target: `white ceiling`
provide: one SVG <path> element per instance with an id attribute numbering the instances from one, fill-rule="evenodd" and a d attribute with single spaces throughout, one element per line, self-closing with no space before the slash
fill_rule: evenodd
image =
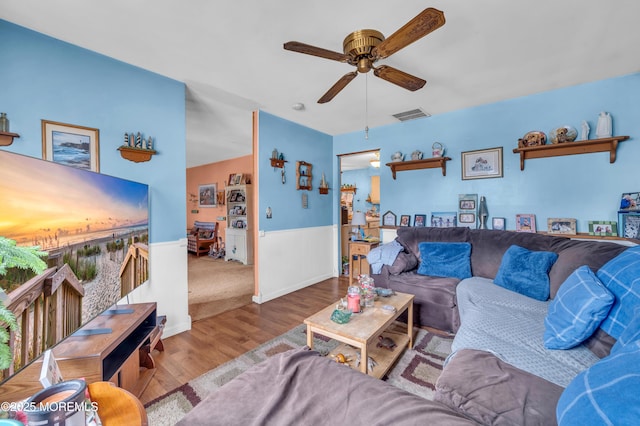
<path id="1" fill-rule="evenodd" d="M 361 130 L 365 124 L 365 83 L 368 79 L 368 126 L 374 127 L 395 122 L 392 114 L 420 107 L 431 115 L 639 71 L 640 3 L 636 0 L 484 0 L 433 1 L 329 0 L 317 1 L 293 0 L 188 0 L 113 0 L 100 2 L 83 0 L 0 0 L 0 18 L 186 83 L 187 89 L 187 167 L 251 154 L 251 111 L 257 108 L 332 135 Z M 428 6 L 444 11 L 446 25 L 376 65 L 387 64 L 427 80 L 425 88 L 412 93 L 371 75 L 360 75 L 328 104 L 315 103 L 336 80 L 354 69 L 347 64 L 283 50 L 282 43 L 293 40 L 340 52 L 344 37 L 355 29 L 374 28 L 388 36 Z M 290 106 L 301 101 L 307 108 L 296 112 Z"/>

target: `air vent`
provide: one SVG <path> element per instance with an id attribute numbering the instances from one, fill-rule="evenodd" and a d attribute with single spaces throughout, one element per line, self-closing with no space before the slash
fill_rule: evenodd
<path id="1" fill-rule="evenodd" d="M 426 117 L 430 117 L 431 115 L 423 111 L 422 109 L 418 108 L 419 109 L 415 109 L 395 114 L 393 114 L 394 117 L 400 121 L 407 121 L 419 118 Z"/>

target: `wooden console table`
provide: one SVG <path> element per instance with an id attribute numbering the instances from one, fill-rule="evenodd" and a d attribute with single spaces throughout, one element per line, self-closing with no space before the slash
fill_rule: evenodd
<path id="1" fill-rule="evenodd" d="M 146 412 L 141 402 L 133 394 L 108 382 L 96 382 L 88 385 L 89 393 L 93 402 L 97 403 L 98 415 L 101 421 L 104 426 L 113 425 L 142 426 L 148 425 L 148 420 Z"/>
<path id="2" fill-rule="evenodd" d="M 88 384 L 103 381 L 111 382 L 139 397 L 150 381 L 156 370 L 150 353 L 153 348 L 162 349 L 161 336 L 163 330 L 156 313 L 156 303 L 142 303 L 138 304 L 117 305 L 87 323 L 75 333 L 68 337 L 53 348 L 53 353 L 64 379 L 84 378 Z M 0 393 L 5 401 L 15 401 L 27 398 L 42 389 L 39 379 L 42 363 L 42 356 L 13 376 L 0 386 Z"/>

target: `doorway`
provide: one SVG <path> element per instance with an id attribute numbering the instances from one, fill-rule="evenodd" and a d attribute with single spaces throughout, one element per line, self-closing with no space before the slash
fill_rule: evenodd
<path id="1" fill-rule="evenodd" d="M 360 238 L 364 235 L 365 239 L 380 239 L 380 153 L 379 149 L 369 150 L 338 155 L 340 171 L 340 203 L 339 207 L 340 229 L 338 236 L 339 240 L 341 273 L 345 274 L 345 258 L 348 264 L 348 243 L 352 236 L 358 233 L 358 228 L 351 225 L 354 212 L 362 212 L 365 216 L 365 225 L 361 226 Z"/>

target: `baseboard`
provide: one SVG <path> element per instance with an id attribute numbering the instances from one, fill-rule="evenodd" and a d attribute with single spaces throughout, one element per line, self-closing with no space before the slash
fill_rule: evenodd
<path id="1" fill-rule="evenodd" d="M 278 290 L 278 291 L 266 294 L 262 294 L 252 296 L 252 302 L 259 304 L 264 303 L 282 296 L 301 289 L 320 282 L 333 277 L 333 274 L 327 274 L 312 278 L 288 287 Z"/>
<path id="2" fill-rule="evenodd" d="M 183 332 L 191 330 L 191 318 L 192 317 L 188 316 L 188 322 L 183 322 L 169 326 L 165 326 L 163 331 L 162 338 L 166 338 Z"/>

